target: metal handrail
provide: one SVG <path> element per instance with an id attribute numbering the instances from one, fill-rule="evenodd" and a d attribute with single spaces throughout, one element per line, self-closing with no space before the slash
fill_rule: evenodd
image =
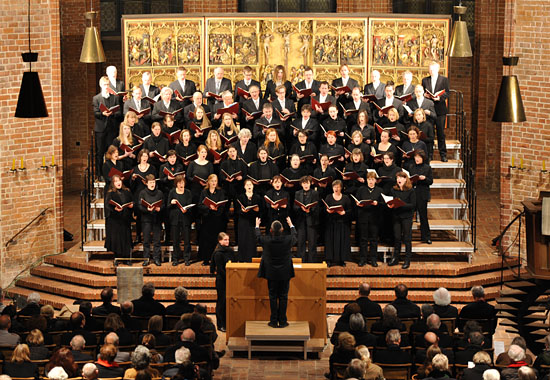
<path id="1" fill-rule="evenodd" d="M 44 209 L 36 216 L 26 225 L 22 228 L 11 238 L 5 243 L 5 247 L 8 247 L 8 245 L 15 241 L 16 237 L 18 236 L 24 231 L 35 221 L 42 216 L 44 216 L 46 213 L 50 208 L 51 207 L 48 207 Z"/>

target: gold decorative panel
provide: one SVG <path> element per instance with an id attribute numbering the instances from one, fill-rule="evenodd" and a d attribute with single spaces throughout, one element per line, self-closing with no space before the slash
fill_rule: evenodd
<path id="1" fill-rule="evenodd" d="M 214 68 L 220 66 L 225 69 L 225 76 L 235 83 L 243 78 L 242 68 L 248 65 L 254 69 L 253 77 L 261 82 L 263 88 L 271 78 L 274 67 L 280 64 L 286 68 L 288 78 L 293 84 L 303 80 L 304 66 L 312 66 L 316 80 L 330 80 L 339 77 L 339 65 L 346 63 L 350 69 L 350 76 L 358 81 L 362 87 L 369 79 L 369 74 L 373 68 L 379 70 L 383 81 L 391 79 L 400 84 L 403 71 L 410 70 L 413 74 L 413 82 L 418 82 L 426 75 L 429 63 L 435 59 L 441 64 L 442 74 L 446 75 L 448 60 L 446 56 L 449 34 L 450 18 L 427 18 L 423 16 L 405 18 L 395 17 L 371 17 L 364 15 L 329 14 L 325 17 L 304 18 L 300 15 L 289 14 L 284 17 L 266 17 L 262 15 L 240 13 L 215 17 L 187 17 L 180 15 L 157 17 L 134 15 L 123 17 L 124 51 L 126 82 L 131 85 L 140 84 L 143 71 L 151 71 L 154 85 L 163 86 L 174 80 L 177 66 L 185 66 L 188 71 L 187 77 L 195 82 L 199 88 L 203 88 L 206 79 L 213 75 Z"/>

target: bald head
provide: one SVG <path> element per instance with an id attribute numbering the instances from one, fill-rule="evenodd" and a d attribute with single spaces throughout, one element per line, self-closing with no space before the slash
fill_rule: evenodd
<path id="1" fill-rule="evenodd" d="M 430 346 L 431 345 L 437 345 L 438 343 L 438 336 L 433 332 L 428 332 L 424 334 L 424 339 L 426 343 L 426 345 Z"/>
<path id="2" fill-rule="evenodd" d="M 188 328 L 183 331 L 181 336 L 181 340 L 184 341 L 194 342 L 195 340 L 195 334 L 193 330 Z"/>
<path id="3" fill-rule="evenodd" d="M 104 339 L 104 342 L 107 346 L 107 344 L 111 344 L 115 346 L 118 346 L 119 342 L 119 338 L 117 334 L 113 332 L 110 332 L 112 333 L 107 334 Z"/>
<path id="4" fill-rule="evenodd" d="M 367 283 L 361 283 L 359 287 L 359 292 L 360 296 L 366 297 L 369 296 L 371 289 L 370 285 Z"/>
<path id="5" fill-rule="evenodd" d="M 426 321 L 426 322 L 428 329 L 437 330 L 439 329 L 441 325 L 441 321 L 439 316 L 435 313 L 430 315 L 429 316 Z"/>

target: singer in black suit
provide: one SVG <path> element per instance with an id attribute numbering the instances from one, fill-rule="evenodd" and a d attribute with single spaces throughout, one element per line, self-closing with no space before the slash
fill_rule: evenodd
<path id="1" fill-rule="evenodd" d="M 297 83 L 295 87 L 300 90 L 307 89 L 312 89 L 311 97 L 319 94 L 319 88 L 320 82 L 313 79 L 313 71 L 311 67 L 307 66 L 304 69 L 304 80 Z M 298 110 L 301 110 L 304 104 L 310 104 L 311 100 L 309 96 L 307 97 L 301 96 L 298 94 L 295 95 L 298 100 Z"/>
<path id="2" fill-rule="evenodd" d="M 239 81 L 235 84 L 235 89 L 234 100 L 241 105 L 247 100 L 251 97 L 245 97 L 239 96 L 237 88 L 240 88 L 250 93 L 251 86 L 257 86 L 259 90 L 261 87 L 260 82 L 256 81 L 257 80 L 252 79 L 253 69 L 249 66 L 245 66 L 243 69 L 243 79 Z M 260 92 L 260 99 L 261 97 L 261 90 Z"/>
<path id="3" fill-rule="evenodd" d="M 278 327 L 282 328 L 288 326 L 286 312 L 290 279 L 294 277 L 294 272 L 291 249 L 297 243 L 297 232 L 290 218 L 288 216 L 286 220 L 290 228 L 290 235 L 283 235 L 283 228 L 282 223 L 276 220 L 271 224 L 270 235 L 266 236 L 262 236 L 260 230 L 260 218 L 256 218 L 256 225 L 255 232 L 258 243 L 262 246 L 263 250 L 258 277 L 267 279 L 269 292 L 271 314 L 270 319 L 269 326 L 274 328 Z"/>
<path id="4" fill-rule="evenodd" d="M 436 125 L 438 148 L 441 157 L 441 161 L 447 162 L 447 155 L 445 135 L 444 131 L 446 122 L 446 116 L 448 112 L 447 104 L 447 100 L 449 96 L 449 79 L 439 74 L 440 65 L 434 61 L 429 67 L 430 76 L 422 79 L 422 86 L 427 90 L 433 93 L 433 94 L 444 89 L 445 91 L 442 95 L 433 99 L 434 104 L 437 115 L 436 120 L 435 118 Z"/>
<path id="5" fill-rule="evenodd" d="M 168 87 L 164 87 L 161 91 L 161 97 L 158 102 L 154 105 L 151 118 L 153 122 L 157 121 L 161 123 L 164 117 L 160 112 L 172 112 L 176 111 L 181 108 L 181 104 L 176 100 L 172 98 L 173 90 Z M 175 124 L 180 130 L 183 126 L 183 112 L 178 112 L 175 116 Z"/>
<path id="6" fill-rule="evenodd" d="M 413 99 L 407 103 L 407 106 L 414 112 L 416 109 L 421 108 L 424 110 L 428 120 L 433 124 L 435 123 L 437 117 L 437 113 L 435 110 L 435 106 L 433 101 L 424 97 L 424 87 L 421 85 L 416 85 L 415 87 Z M 412 115 L 409 115 L 409 118 L 412 118 Z M 413 120 L 408 120 L 411 122 Z"/>
<path id="7" fill-rule="evenodd" d="M 150 111 L 148 114 L 139 116 L 138 113 L 146 109 L 150 109 L 150 103 L 146 100 L 142 98 L 142 91 L 140 87 L 134 87 L 132 94 L 132 98 L 124 102 L 123 111 L 124 116 L 132 109 L 136 111 L 139 126 L 141 130 L 148 130 L 152 124 L 151 113 Z"/>
<path id="8" fill-rule="evenodd" d="M 207 99 L 207 104 L 212 108 L 214 104 L 221 103 L 212 97 L 207 97 L 208 92 L 214 93 L 218 95 L 222 93 L 227 90 L 232 92 L 232 84 L 230 80 L 223 77 L 224 73 L 224 69 L 218 66 L 214 71 L 214 77 L 207 79 L 204 90 L 204 95 Z"/>
<path id="9" fill-rule="evenodd" d="M 363 93 L 366 95 L 369 94 L 374 94 L 379 99 L 384 97 L 384 93 L 385 85 L 384 83 L 380 82 L 380 72 L 377 70 L 373 70 L 371 74 L 371 80 L 373 81 L 365 85 Z"/>
<path id="10" fill-rule="evenodd" d="M 176 74 L 177 80 L 170 83 L 169 86 L 174 92 L 173 94 L 173 98 L 179 101 L 181 105 L 180 109 L 185 107 L 191 103 L 190 99 L 181 100 L 176 97 L 175 90 L 177 90 L 182 97 L 192 96 L 196 91 L 196 86 L 194 82 L 190 80 L 186 79 L 186 75 L 187 71 L 184 67 L 178 67 Z"/>
<path id="11" fill-rule="evenodd" d="M 267 101 L 261 98 L 261 93 L 259 85 L 252 85 L 248 88 L 250 89 L 251 98 L 247 100 L 242 99 L 241 108 L 245 110 L 251 114 L 257 112 L 262 111 L 264 105 Z M 247 128 L 252 132 L 254 130 L 255 122 L 254 118 L 246 119 L 249 117 L 241 110 L 240 121 L 240 129 Z"/>
<path id="12" fill-rule="evenodd" d="M 380 108 L 384 108 L 386 106 L 393 105 L 394 108 L 396 108 L 399 114 L 399 120 L 401 121 L 405 115 L 405 111 L 403 107 L 403 102 L 398 99 L 394 97 L 394 81 L 390 81 L 386 83 L 384 91 L 384 97 L 381 99 L 377 99 L 376 103 Z M 378 123 L 380 126 L 384 127 L 389 121 L 386 114 L 382 114 L 375 106 L 373 112 L 374 121 Z"/>
<path id="13" fill-rule="evenodd" d="M 101 173 L 105 151 L 116 136 L 119 129 L 117 123 L 117 119 L 121 117 L 122 113 L 120 108 L 114 112 L 104 111 L 100 108 L 102 104 L 109 109 L 110 108 L 119 105 L 119 100 L 117 96 L 109 94 L 106 89 L 109 87 L 109 81 L 108 77 L 104 76 L 100 78 L 99 85 L 101 89 L 101 92 L 93 97 L 93 106 L 95 122 L 94 127 L 94 131 L 96 143 L 96 164 L 97 172 Z"/>
<path id="14" fill-rule="evenodd" d="M 151 84 L 152 80 L 151 73 L 147 71 L 142 74 L 142 84 L 138 86 L 141 88 L 142 92 L 142 96 L 143 98 L 148 97 L 152 99 L 153 99 L 158 95 L 160 94 L 160 90 L 158 87 Z M 154 102 L 153 104 L 152 102 L 151 107 L 152 109 Z"/>
<path id="15" fill-rule="evenodd" d="M 414 91 L 415 87 L 416 86 L 412 84 L 412 78 L 413 76 L 411 71 L 408 70 L 403 73 L 403 84 L 399 85 L 395 87 L 395 95 L 398 96 L 402 96 L 408 94 L 412 94 Z"/>
<path id="16" fill-rule="evenodd" d="M 332 83 L 332 87 L 337 88 L 347 86 L 351 90 L 356 87 L 360 87 L 358 83 L 355 79 L 350 78 L 349 73 L 349 67 L 345 64 L 341 64 L 340 69 L 341 77 L 333 80 Z M 333 95 L 337 98 L 337 102 L 344 105 L 351 100 L 351 92 L 345 92 L 339 91 L 337 92 L 333 90 Z"/>

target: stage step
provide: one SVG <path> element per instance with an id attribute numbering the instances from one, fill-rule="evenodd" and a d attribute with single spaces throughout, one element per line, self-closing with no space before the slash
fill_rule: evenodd
<path id="1" fill-rule="evenodd" d="M 67 305 L 71 305 L 74 303 L 74 299 L 58 295 L 45 292 L 41 289 L 38 289 L 38 293 L 40 293 L 40 304 L 44 305 L 48 304 L 53 306 L 56 309 L 60 309 Z M 36 292 L 36 289 L 22 288 L 24 287 L 15 286 L 5 290 L 5 297 L 13 298 L 18 296 L 27 297 L 32 292 Z"/>
<path id="2" fill-rule="evenodd" d="M 438 160 L 433 160 L 429 162 L 430 166 L 434 169 L 459 169 L 464 167 L 463 162 L 460 160 L 449 159 L 447 162 L 445 162 Z"/>
<path id="3" fill-rule="evenodd" d="M 465 180 L 461 179 L 447 178 L 443 178 L 445 179 L 435 179 L 434 178 L 433 183 L 430 187 L 430 188 L 435 189 L 456 189 L 465 188 L 466 184 Z"/>
<path id="4" fill-rule="evenodd" d="M 461 144 L 459 140 L 446 140 L 446 146 L 447 150 L 456 150 L 461 149 Z M 434 142 L 434 149 L 438 149 L 438 143 L 436 139 Z"/>
<path id="5" fill-rule="evenodd" d="M 432 199 L 428 204 L 428 209 L 463 209 L 468 207 L 468 201 L 461 199 Z"/>

